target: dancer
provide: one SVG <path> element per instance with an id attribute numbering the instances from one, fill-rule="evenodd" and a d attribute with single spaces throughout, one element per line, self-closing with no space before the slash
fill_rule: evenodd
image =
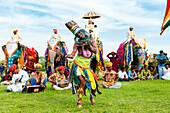
<path id="1" fill-rule="evenodd" d="M 95 42 L 91 36 L 90 38 L 90 34 L 83 29 L 78 26 L 74 21 L 69 21 L 71 22 L 66 23 L 67 28 L 75 35 L 75 44 L 74 44 L 72 53 L 67 56 L 69 58 L 74 58 L 77 51 L 78 51 L 78 53 L 71 66 L 69 81 L 72 81 L 73 85 L 73 89 L 75 89 L 74 86 L 79 87 L 78 92 L 78 97 L 77 106 L 78 108 L 82 108 L 82 99 L 83 93 L 87 87 L 90 91 L 91 89 L 90 96 L 90 100 L 92 104 L 96 104 L 93 97 L 95 96 L 96 89 L 100 95 L 101 93 L 98 89 L 97 77 L 94 72 L 90 69 L 90 62 L 92 54 L 97 52 L 96 51 Z"/>

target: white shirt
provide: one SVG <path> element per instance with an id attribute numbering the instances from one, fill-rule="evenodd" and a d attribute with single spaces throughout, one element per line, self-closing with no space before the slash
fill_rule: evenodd
<path id="1" fill-rule="evenodd" d="M 94 37 L 96 40 L 99 36 L 99 31 L 98 27 L 94 28 L 96 27 L 93 28 Z"/>
<path id="2" fill-rule="evenodd" d="M 167 68 L 163 67 L 163 73 L 164 73 L 162 78 L 168 80 L 170 80 L 170 68 L 166 69 Z"/>
<path id="3" fill-rule="evenodd" d="M 118 72 L 118 75 L 120 78 L 124 78 L 124 75 L 127 79 L 128 77 L 128 76 L 125 70 L 123 73 L 121 70 Z"/>
<path id="4" fill-rule="evenodd" d="M 12 81 L 13 84 L 15 84 L 15 80 L 18 78 L 19 78 L 18 81 L 22 76 L 23 74 L 23 78 L 21 79 L 21 83 L 26 83 L 26 82 L 29 78 L 29 77 L 26 71 L 22 70 L 20 70 L 18 74 L 13 74 Z"/>
<path id="5" fill-rule="evenodd" d="M 13 42 L 17 41 L 21 41 L 22 39 L 19 35 L 15 34 L 17 35 L 13 35 L 11 38 L 11 41 L 15 41 Z"/>
<path id="6" fill-rule="evenodd" d="M 128 43 L 133 37 L 134 39 L 135 35 L 134 31 L 130 31 L 130 29 L 127 33 Z"/>
<path id="7" fill-rule="evenodd" d="M 53 34 L 50 39 L 61 39 L 61 36 L 57 33 L 58 34 Z"/>

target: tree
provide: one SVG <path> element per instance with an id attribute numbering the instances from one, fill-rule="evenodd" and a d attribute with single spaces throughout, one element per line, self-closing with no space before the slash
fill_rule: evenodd
<path id="1" fill-rule="evenodd" d="M 46 71 L 45 64 L 45 57 L 44 56 L 40 56 L 39 58 L 39 62 L 42 66 L 42 70 L 41 68 L 42 71 Z"/>

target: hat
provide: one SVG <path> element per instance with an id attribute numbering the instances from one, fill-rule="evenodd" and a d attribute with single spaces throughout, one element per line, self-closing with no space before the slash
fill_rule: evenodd
<path id="1" fill-rule="evenodd" d="M 9 71 L 13 72 L 17 67 L 16 63 L 15 65 L 14 63 L 9 69 Z"/>
<path id="2" fill-rule="evenodd" d="M 17 33 L 19 31 L 17 30 L 13 30 L 13 33 Z"/>
<path id="3" fill-rule="evenodd" d="M 107 62 L 105 65 L 106 69 L 108 67 L 112 67 L 112 62 Z"/>
<path id="4" fill-rule="evenodd" d="M 41 69 L 42 67 L 42 65 L 38 63 L 34 65 L 34 67 L 35 69 L 38 65 Z"/>
<path id="5" fill-rule="evenodd" d="M 134 26 L 130 26 L 130 28 L 134 29 Z"/>
<path id="6" fill-rule="evenodd" d="M 94 24 L 94 22 L 91 23 Z"/>
<path id="7" fill-rule="evenodd" d="M 57 29 L 53 29 L 54 32 L 57 32 Z"/>
<path id="8" fill-rule="evenodd" d="M 68 29 L 75 35 L 76 35 L 78 31 L 83 30 L 85 29 L 82 29 L 79 25 L 78 27 L 77 23 L 72 20 L 70 21 L 69 22 L 65 24 Z"/>
<path id="9" fill-rule="evenodd" d="M 61 66 L 56 69 L 58 70 L 65 70 L 65 67 L 63 66 Z"/>

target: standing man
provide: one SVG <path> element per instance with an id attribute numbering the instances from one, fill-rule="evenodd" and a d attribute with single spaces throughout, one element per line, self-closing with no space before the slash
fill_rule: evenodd
<path id="1" fill-rule="evenodd" d="M 135 36 L 135 34 L 133 30 L 134 28 L 132 25 L 129 29 L 129 31 L 127 33 L 128 42 L 130 42 Z"/>
<path id="2" fill-rule="evenodd" d="M 92 25 L 92 20 L 90 19 L 89 18 L 88 25 L 85 25 L 85 29 L 88 33 L 89 31 L 89 29 L 93 29 L 94 27 L 93 23 Z"/>
<path id="3" fill-rule="evenodd" d="M 158 66 L 159 78 L 160 80 L 162 78 L 163 74 L 163 68 L 166 62 L 167 62 L 167 59 L 166 54 L 165 56 L 163 50 L 160 50 L 160 54 L 157 55 L 156 58 Z"/>
<path id="4" fill-rule="evenodd" d="M 1 62 L 0 71 L 0 76 L 2 79 L 5 69 L 4 64 L 2 63 Z"/>
<path id="5" fill-rule="evenodd" d="M 94 30 L 94 35 L 95 41 L 98 37 L 99 39 L 99 30 L 97 26 L 98 25 L 94 25 L 93 32 Z"/>
<path id="6" fill-rule="evenodd" d="M 53 29 L 54 33 L 51 37 L 50 40 L 52 39 L 56 39 L 61 40 L 61 36 L 57 33 L 57 29 Z"/>
<path id="7" fill-rule="evenodd" d="M 11 41 L 15 42 L 16 41 L 21 41 L 23 39 L 17 34 L 18 30 L 13 30 L 14 35 L 11 37 Z"/>

